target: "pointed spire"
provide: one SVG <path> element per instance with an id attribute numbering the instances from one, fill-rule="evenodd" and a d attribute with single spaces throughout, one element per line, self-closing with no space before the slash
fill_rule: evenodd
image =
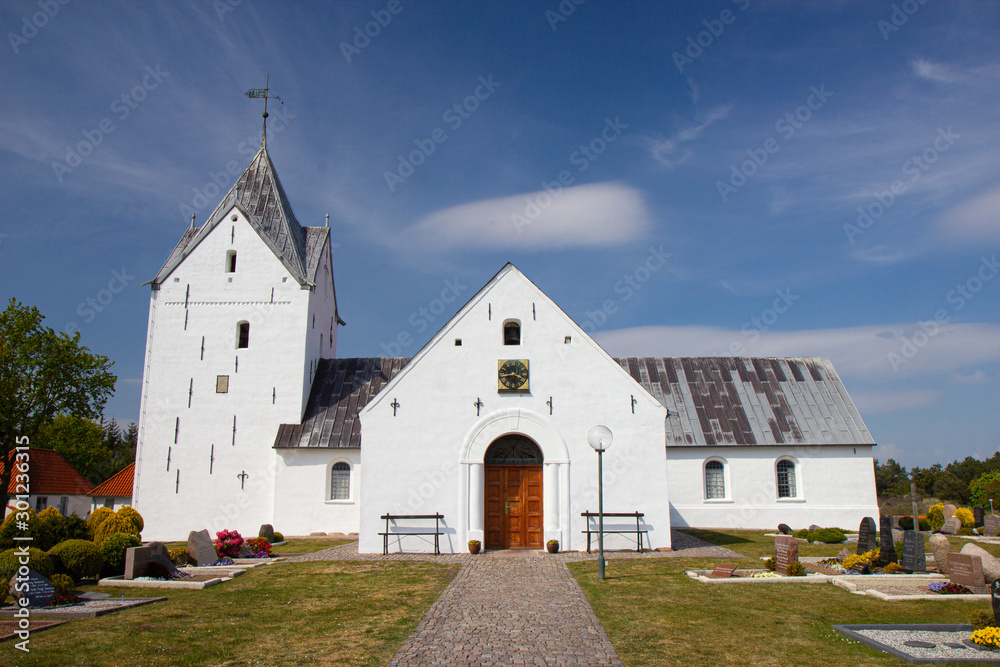
<path id="1" fill-rule="evenodd" d="M 247 98 L 264 98 L 264 110 L 262 114 L 263 122 L 261 144 L 261 149 L 266 151 L 266 121 L 268 117 L 267 108 L 267 101 L 270 96 L 282 103 L 284 102 L 277 95 L 269 95 L 269 72 L 266 78 L 265 89 L 250 89 L 244 93 Z"/>

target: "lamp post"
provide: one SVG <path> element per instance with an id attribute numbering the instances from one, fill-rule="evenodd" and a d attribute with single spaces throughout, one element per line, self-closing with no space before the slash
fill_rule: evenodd
<path id="1" fill-rule="evenodd" d="M 611 445 L 613 438 L 612 432 L 605 426 L 599 425 L 590 429 L 587 437 L 588 443 L 598 454 L 599 519 L 599 546 L 598 579 L 605 580 L 605 563 L 603 545 L 603 467 L 602 456 L 604 451 Z"/>

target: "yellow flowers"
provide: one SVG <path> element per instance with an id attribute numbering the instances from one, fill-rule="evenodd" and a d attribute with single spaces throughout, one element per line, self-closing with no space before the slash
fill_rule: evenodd
<path id="1" fill-rule="evenodd" d="M 873 562 L 877 561 L 878 554 L 878 550 L 876 549 L 860 554 L 852 554 L 846 557 L 841 565 L 846 569 L 849 569 L 855 565 L 861 563 L 863 563 L 871 567 Z"/>
<path id="2" fill-rule="evenodd" d="M 970 637 L 970 641 L 982 646 L 988 646 L 996 648 L 1000 648 L 1000 628 L 996 627 L 988 627 L 974 631 Z"/>

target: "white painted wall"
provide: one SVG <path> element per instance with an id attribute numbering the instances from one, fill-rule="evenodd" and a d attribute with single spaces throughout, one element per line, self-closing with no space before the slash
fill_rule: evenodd
<path id="1" fill-rule="evenodd" d="M 333 449 L 304 448 L 276 450 L 279 460 L 276 477 L 273 528 L 286 536 L 309 534 L 316 531 L 349 533 L 358 531 L 360 510 L 361 453 L 359 449 Z M 350 499 L 345 500 L 331 500 L 331 468 L 337 462 L 347 462 L 351 467 Z"/>
<path id="2" fill-rule="evenodd" d="M 38 509 L 38 501 L 39 497 L 46 499 L 40 509 L 44 510 L 48 507 L 54 507 L 60 510 L 61 500 L 67 498 L 65 517 L 75 513 L 79 517 L 84 519 L 88 517 L 91 509 L 91 497 L 88 495 L 71 495 L 33 494 L 28 496 L 27 502 L 30 508 L 34 510 Z M 11 497 L 5 512 L 4 517 L 17 510 L 13 508 L 15 502 L 15 498 Z"/>
<path id="3" fill-rule="evenodd" d="M 805 528 L 812 524 L 856 530 L 863 516 L 878 517 L 872 446 L 799 446 L 790 445 L 773 447 L 672 447 L 667 449 L 667 464 L 672 523 L 679 526 L 761 529 L 775 530 L 779 523 L 785 523 L 795 529 Z M 724 461 L 727 497 L 723 500 L 706 500 L 704 465 L 709 458 Z M 794 499 L 777 499 L 776 463 L 781 457 L 796 461 L 797 494 Z"/>
<path id="4" fill-rule="evenodd" d="M 320 354 L 318 345 L 309 346 L 311 317 L 335 309 L 331 296 L 319 305 L 311 304 L 313 292 L 300 286 L 235 207 L 152 294 L 133 504 L 145 519 L 144 538 L 154 540 L 185 539 L 189 531 L 207 528 L 212 532 L 227 528 L 256 536 L 261 523 L 272 523 L 276 459 L 272 447 L 278 424 L 300 422 L 308 391 L 310 357 Z M 250 322 L 250 348 L 237 350 L 237 322 Z M 229 393 L 216 393 L 216 376 L 229 375 Z M 236 273 L 226 272 L 226 257 L 229 250 L 237 251 Z M 240 473 L 248 474 L 241 489 Z"/>
<path id="5" fill-rule="evenodd" d="M 131 497 L 116 497 L 100 496 L 98 497 L 92 497 L 92 501 L 90 511 L 91 512 L 101 507 L 106 507 L 114 511 L 116 511 L 122 507 L 132 505 Z M 106 504 L 106 501 L 110 501 L 110 504 Z"/>
<path id="6" fill-rule="evenodd" d="M 649 395 L 533 284 L 511 266 L 479 293 L 361 413 L 363 440 L 360 552 L 381 552 L 385 522 L 378 518 L 383 514 L 444 514 L 447 535 L 442 539 L 442 552 L 463 552 L 469 539 L 483 539 L 483 454 L 495 439 L 508 433 L 522 433 L 535 440 L 543 451 L 545 465 L 543 481 L 545 539 L 558 539 L 565 550 L 585 547 L 583 510 L 597 511 L 597 455 L 585 441 L 589 428 L 602 423 L 614 432 L 614 443 L 605 455 L 605 511 L 645 511 L 653 547 L 670 547 L 664 431 L 665 408 Z M 516 358 L 530 360 L 530 394 L 500 394 L 497 390 L 497 361 Z M 514 317 L 521 321 L 521 346 L 503 346 L 503 322 Z M 428 540 L 405 538 L 394 543 L 393 550 L 424 551 L 433 548 Z M 629 546 L 622 538 L 615 538 L 608 548 Z M 475 403 L 479 398 L 484 404 L 477 418 Z M 393 417 L 392 401 L 400 403 Z M 659 499 L 651 503 L 650 489 Z M 546 402 L 552 399 L 552 415 Z"/>

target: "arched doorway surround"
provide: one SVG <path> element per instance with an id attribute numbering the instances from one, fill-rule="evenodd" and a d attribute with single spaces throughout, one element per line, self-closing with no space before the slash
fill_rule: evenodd
<path id="1" fill-rule="evenodd" d="M 542 452 L 543 540 L 557 539 L 563 549 L 571 549 L 569 466 L 568 450 L 564 437 L 545 416 L 530 410 L 512 408 L 495 411 L 482 417 L 469 429 L 460 448 L 459 459 L 461 469 L 460 500 L 460 526 L 464 529 L 465 539 L 485 541 L 485 463 L 487 450 L 497 439 L 510 434 L 518 434 L 529 438 Z"/>

